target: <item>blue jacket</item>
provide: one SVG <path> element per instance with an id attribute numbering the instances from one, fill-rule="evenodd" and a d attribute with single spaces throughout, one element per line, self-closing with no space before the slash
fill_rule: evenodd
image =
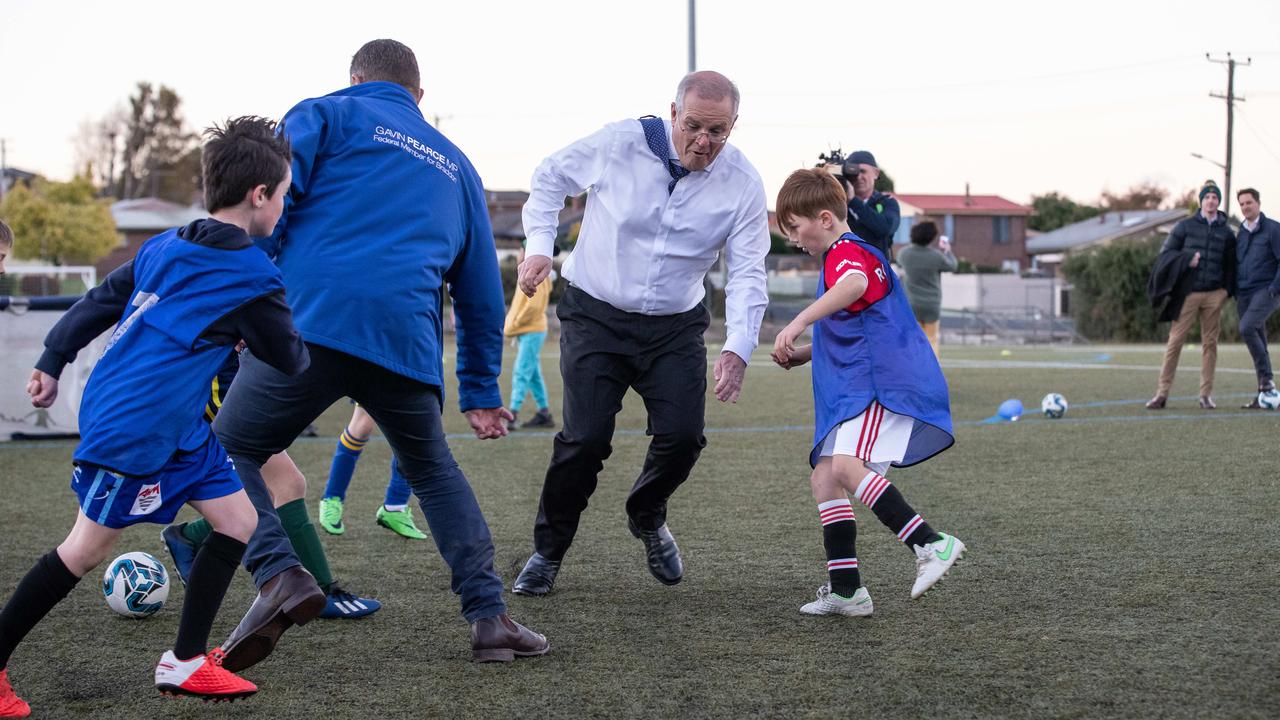
<path id="1" fill-rule="evenodd" d="M 1237 236 L 1236 243 L 1237 272 L 1236 281 L 1240 293 L 1252 293 L 1264 288 L 1268 289 L 1271 295 L 1280 295 L 1280 224 L 1262 214 L 1259 219 L 1256 231 L 1250 232 L 1242 224 Z"/>
<path id="2" fill-rule="evenodd" d="M 194 243 L 171 230 L 144 243 L 133 263 L 134 289 L 103 354 L 92 371 L 81 401 L 79 423 L 82 439 L 74 455 L 75 461 L 92 463 L 127 475 L 144 476 L 160 471 L 176 452 L 197 450 L 207 442 L 211 430 L 202 417 L 214 375 L 232 353 L 234 339 L 211 339 L 206 331 L 231 313 L 284 288 L 279 271 L 261 251 L 247 243 L 239 249 L 225 249 Z"/>
<path id="3" fill-rule="evenodd" d="M 852 233 L 864 241 L 873 245 L 885 256 L 892 259 L 893 238 L 900 225 L 900 206 L 896 199 L 884 193 L 875 190 L 865 202 L 855 197 L 848 201 L 848 222 Z"/>
<path id="4" fill-rule="evenodd" d="M 284 130 L 293 146 L 292 183 L 280 224 L 260 245 L 276 259 L 285 280 L 296 323 L 306 341 L 368 360 L 393 372 L 438 387 L 443 387 L 443 288 L 447 282 L 457 320 L 457 369 L 461 410 L 502 406 L 499 387 L 505 306 L 493 237 L 480 178 L 464 154 L 428 123 L 408 90 L 389 82 L 367 82 L 298 103 L 284 118 Z"/>
<path id="5" fill-rule="evenodd" d="M 812 379 L 815 404 L 815 433 L 810 458 L 811 465 L 816 465 L 821 444 L 834 427 L 863 413 L 875 399 L 889 411 L 916 419 L 904 459 L 893 465 L 903 467 L 919 463 L 950 447 L 954 442 L 947 384 L 931 346 L 916 321 L 902 286 L 883 253 L 871 243 L 854 237 L 884 264 L 890 285 L 887 296 L 855 314 L 844 308 L 813 324 Z M 820 275 L 817 298 L 823 295 L 826 281 Z"/>

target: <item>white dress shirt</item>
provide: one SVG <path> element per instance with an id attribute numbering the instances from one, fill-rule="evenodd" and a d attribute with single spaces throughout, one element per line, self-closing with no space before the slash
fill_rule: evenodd
<path id="1" fill-rule="evenodd" d="M 727 265 L 725 349 L 748 361 L 757 344 L 762 317 L 768 301 L 765 262 L 770 246 L 764 188 L 758 173 L 740 152 L 729 143 L 706 169 L 689 173 L 668 193 L 671 174 L 647 144 L 640 122 L 632 119 L 612 123 L 543 160 L 531 180 L 531 194 L 522 211 L 527 255 L 551 256 L 564 199 L 588 191 L 585 213 L 577 243 L 561 271 L 572 285 L 618 309 L 648 315 L 673 315 L 693 309 L 704 297 L 703 278 L 723 249 Z M 670 121 L 663 119 L 670 147 Z"/>

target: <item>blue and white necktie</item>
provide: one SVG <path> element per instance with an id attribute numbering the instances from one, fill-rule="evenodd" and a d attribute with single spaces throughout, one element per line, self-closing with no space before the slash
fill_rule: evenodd
<path id="1" fill-rule="evenodd" d="M 667 140 L 665 127 L 661 119 L 651 116 L 640 118 L 648 146 L 657 157 L 664 162 L 672 179 L 668 185 L 669 195 L 673 192 L 677 182 L 691 172 L 680 164 L 678 160 L 669 158 L 669 145 Z"/>

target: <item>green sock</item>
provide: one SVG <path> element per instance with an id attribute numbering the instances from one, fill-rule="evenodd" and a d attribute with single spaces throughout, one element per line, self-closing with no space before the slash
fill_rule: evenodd
<path id="1" fill-rule="evenodd" d="M 211 523 L 202 517 L 186 523 L 182 530 L 183 536 L 197 546 L 202 545 L 212 532 Z"/>
<path id="2" fill-rule="evenodd" d="M 333 582 L 332 574 L 321 542 L 309 516 L 304 499 L 298 499 L 277 508 L 277 513 L 282 525 L 292 544 L 293 548 L 304 568 L 314 576 L 321 589 L 327 593 Z"/>

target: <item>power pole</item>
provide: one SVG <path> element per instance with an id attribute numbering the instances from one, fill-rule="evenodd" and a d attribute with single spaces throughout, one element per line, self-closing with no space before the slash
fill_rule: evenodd
<path id="1" fill-rule="evenodd" d="M 1225 195 L 1222 200 L 1222 211 L 1229 219 L 1229 206 L 1231 194 L 1234 106 L 1234 101 L 1244 102 L 1246 98 L 1235 96 L 1234 91 L 1234 72 L 1237 65 L 1251 66 L 1251 58 L 1248 58 L 1242 63 L 1233 58 L 1229 51 L 1224 59 L 1214 59 L 1206 52 L 1206 59 L 1214 63 L 1226 65 L 1228 70 L 1228 82 L 1226 95 L 1211 93 L 1209 97 L 1226 100 L 1227 111 L 1226 155 L 1224 168 L 1225 176 Z"/>
<path id="2" fill-rule="evenodd" d="M 431 116 L 432 120 L 432 124 L 435 129 L 439 130 L 443 121 L 449 119 L 453 117 L 452 115 L 442 115 L 438 113 L 435 113 Z"/>
<path id="3" fill-rule="evenodd" d="M 689 0 L 688 5 L 688 73 L 696 72 L 696 0 Z"/>

